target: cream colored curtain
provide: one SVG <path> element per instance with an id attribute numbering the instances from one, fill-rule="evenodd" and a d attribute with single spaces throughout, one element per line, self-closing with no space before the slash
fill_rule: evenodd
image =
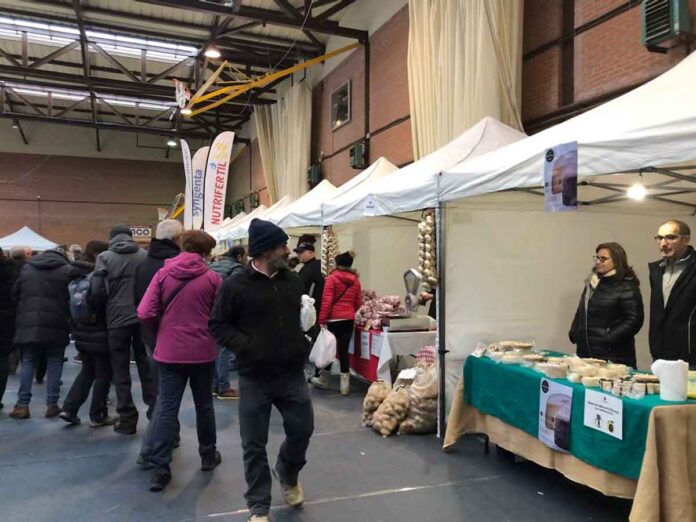
<path id="1" fill-rule="evenodd" d="M 305 193 L 308 189 L 306 178 L 310 160 L 311 118 L 311 92 L 305 83 L 300 83 L 292 87 L 275 105 L 255 107 L 254 115 L 263 169 L 271 205 L 286 195 L 296 199 Z"/>
<path id="2" fill-rule="evenodd" d="M 415 160 L 443 146 L 485 116 L 492 116 L 513 127 L 522 130 L 520 113 L 523 0 L 409 0 L 410 24 L 408 58 L 409 90 Z"/>

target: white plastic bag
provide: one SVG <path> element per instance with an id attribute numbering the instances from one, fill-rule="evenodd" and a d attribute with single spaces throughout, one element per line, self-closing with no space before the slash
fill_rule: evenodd
<path id="1" fill-rule="evenodd" d="M 300 320 L 302 331 L 306 332 L 312 328 L 315 324 L 317 319 L 316 313 L 316 309 L 314 306 L 315 300 L 306 294 L 301 296 L 301 303 Z"/>
<path id="2" fill-rule="evenodd" d="M 312 349 L 309 356 L 309 360 L 314 363 L 317 368 L 324 368 L 330 364 L 333 363 L 336 357 L 336 338 L 328 329 L 322 328 Z"/>

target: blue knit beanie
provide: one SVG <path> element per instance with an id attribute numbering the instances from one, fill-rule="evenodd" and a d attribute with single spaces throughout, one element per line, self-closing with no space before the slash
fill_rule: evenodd
<path id="1" fill-rule="evenodd" d="M 289 238 L 283 230 L 274 224 L 270 222 L 256 218 L 251 221 L 249 228 L 249 256 L 253 258 L 257 257 L 263 253 L 287 242 Z"/>

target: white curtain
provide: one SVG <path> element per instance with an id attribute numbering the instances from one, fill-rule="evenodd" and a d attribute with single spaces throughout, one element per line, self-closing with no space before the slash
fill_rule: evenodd
<path id="1" fill-rule="evenodd" d="M 419 159 L 445 145 L 485 116 L 492 116 L 513 127 L 522 130 L 520 113 L 523 0 L 409 0 L 408 78 L 413 141 L 415 159 Z"/>
<path id="2" fill-rule="evenodd" d="M 257 106 L 254 111 L 254 115 L 264 175 L 271 205 L 286 195 L 296 200 L 308 190 L 306 178 L 310 160 L 311 118 L 312 99 L 310 90 L 305 83 L 299 83 L 290 89 L 275 105 L 265 106 Z"/>

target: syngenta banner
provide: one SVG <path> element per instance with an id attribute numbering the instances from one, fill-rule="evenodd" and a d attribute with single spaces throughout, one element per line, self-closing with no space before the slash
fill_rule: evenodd
<path id="1" fill-rule="evenodd" d="M 228 131 L 222 133 L 215 138 L 208 155 L 205 183 L 203 229 L 209 232 L 213 231 L 221 226 L 224 218 L 224 212 L 229 165 L 235 133 Z"/>
<path id="2" fill-rule="evenodd" d="M 186 184 L 184 193 L 185 197 L 184 216 L 184 229 L 192 229 L 192 197 L 193 183 L 192 162 L 190 153 L 190 149 L 186 141 L 182 139 L 180 141 L 185 174 L 185 178 Z"/>
<path id="3" fill-rule="evenodd" d="M 192 228 L 197 230 L 201 228 L 203 224 L 203 213 L 204 193 L 206 166 L 207 156 L 208 158 L 209 147 L 204 147 L 195 152 L 192 163 L 191 205 L 190 203 L 192 221 Z M 188 202 L 185 204 L 188 206 Z"/>

